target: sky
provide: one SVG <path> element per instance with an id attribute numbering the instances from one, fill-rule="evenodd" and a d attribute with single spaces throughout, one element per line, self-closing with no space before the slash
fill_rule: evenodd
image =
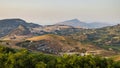
<path id="1" fill-rule="evenodd" d="M 26 20 L 28 22 L 32 22 L 44 25 L 49 24 L 53 24 L 59 22 L 76 18 L 80 20 L 80 21 L 89 22 L 98 22 L 115 23 L 120 23 L 120 0 L 0 0 L 0 19 L 4 19 L 9 18 L 9 19 L 14 18 L 20 18 Z"/>

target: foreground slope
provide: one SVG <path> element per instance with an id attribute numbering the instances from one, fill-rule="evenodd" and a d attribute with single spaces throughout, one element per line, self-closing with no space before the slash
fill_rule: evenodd
<path id="1" fill-rule="evenodd" d="M 68 52 L 74 50 L 76 46 L 80 45 L 80 43 L 78 43 L 73 40 L 66 38 L 62 36 L 55 35 L 51 34 L 47 34 L 47 35 L 38 36 L 26 39 L 26 41 L 22 42 L 17 44 L 18 46 L 25 47 L 29 49 L 40 51 L 51 53 L 55 53 L 55 54 L 59 52 Z"/>
<path id="2" fill-rule="evenodd" d="M 63 53 L 70 54 L 75 54 L 75 53 L 79 54 L 84 53 L 96 55 L 107 56 L 109 56 L 117 54 L 117 53 L 113 51 L 109 51 L 99 47 L 91 44 L 87 44 L 86 42 L 86 44 L 82 44 L 79 42 L 71 38 L 70 38 L 63 36 L 56 35 L 52 34 L 46 34 L 48 35 L 36 36 L 31 38 L 25 39 L 27 40 L 16 44 L 17 46 L 26 48 L 30 50 L 38 51 L 46 53 L 58 54 L 56 55 L 61 54 L 65 54 Z"/>

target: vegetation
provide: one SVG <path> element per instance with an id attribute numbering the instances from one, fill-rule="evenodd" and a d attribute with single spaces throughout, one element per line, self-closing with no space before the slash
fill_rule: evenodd
<path id="1" fill-rule="evenodd" d="M 113 50 L 120 51 L 119 47 L 120 48 L 119 44 L 120 46 L 120 26 L 118 23 L 118 25 L 106 27 L 97 29 L 86 29 L 79 32 L 75 32 L 74 34 L 66 35 L 69 37 L 75 40 L 86 44 L 87 43 L 96 45 L 101 47 L 107 49 L 111 48 Z"/>
<path id="2" fill-rule="evenodd" d="M 76 49 L 74 48 L 78 46 L 76 45 L 81 45 L 81 44 L 69 38 L 67 38 L 63 36 L 56 35 L 52 34 L 46 34 L 46 35 L 31 37 L 33 38 L 28 38 L 24 41 L 20 42 L 16 44 L 17 46 L 22 47 L 29 49 L 43 52 L 47 53 L 58 54 L 60 52 L 64 52 L 73 51 Z"/>
<path id="3" fill-rule="evenodd" d="M 110 59 L 98 57 L 99 56 L 89 56 L 91 55 L 85 56 L 70 55 L 72 56 L 69 55 L 65 55 L 61 56 L 50 55 L 38 53 L 29 52 L 29 51 L 25 49 L 19 50 L 12 49 L 7 47 L 0 46 L 0 68 L 120 68 L 120 61 L 114 61 Z"/>

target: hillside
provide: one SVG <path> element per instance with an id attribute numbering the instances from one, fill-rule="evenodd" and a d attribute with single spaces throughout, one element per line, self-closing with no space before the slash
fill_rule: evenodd
<path id="1" fill-rule="evenodd" d="M 0 20 L 0 37 L 2 37 L 6 35 L 10 32 L 16 28 L 20 25 L 26 26 L 25 27 L 30 29 L 33 28 L 37 27 L 41 27 L 41 25 L 30 23 L 27 22 L 21 19 L 2 19 L 4 20 Z"/>
<path id="2" fill-rule="evenodd" d="M 45 26 L 44 26 L 42 30 L 46 32 L 53 32 L 59 30 L 66 29 L 70 29 L 75 27 L 64 25 L 47 25 Z"/>
<path id="3" fill-rule="evenodd" d="M 68 52 L 74 50 L 76 46 L 77 48 L 77 46 L 80 47 L 77 45 L 80 45 L 80 43 L 78 43 L 73 40 L 66 38 L 62 36 L 55 35 L 51 34 L 47 34 L 47 35 L 38 36 L 26 39 L 26 41 L 22 42 L 17 44 L 17 46 L 19 46 L 34 50 L 46 52 L 51 53 L 57 54 L 59 52 Z"/>
<path id="4" fill-rule="evenodd" d="M 22 25 L 19 25 L 18 27 L 11 31 L 8 35 L 26 35 L 30 34 L 30 33 L 29 29 Z"/>
<path id="5" fill-rule="evenodd" d="M 26 48 L 30 50 L 42 52 L 47 53 L 58 54 L 56 55 L 67 53 L 65 54 L 70 54 L 79 53 L 77 54 L 86 53 L 96 55 L 107 56 L 116 55 L 117 53 L 113 51 L 106 50 L 97 46 L 89 44 L 85 43 L 87 44 L 82 44 L 79 42 L 75 40 L 74 40 L 71 38 L 66 37 L 52 34 L 48 34 L 46 35 L 38 36 L 26 39 L 27 40 L 16 44 L 17 46 Z"/>
<path id="6" fill-rule="evenodd" d="M 38 28 L 33 28 L 31 31 L 33 34 L 39 36 L 40 35 L 51 34 L 64 35 L 71 34 L 75 32 L 78 32 L 84 29 L 82 28 L 76 28 L 71 26 L 63 25 L 48 25 Z"/>
<path id="7" fill-rule="evenodd" d="M 20 25 L 18 27 L 10 31 L 12 32 L 9 33 L 5 36 L 0 39 L 5 40 L 21 40 L 26 38 L 30 36 L 31 35 L 32 35 L 28 28 L 24 27 L 26 26 Z"/>
<path id="8" fill-rule="evenodd" d="M 98 29 L 87 29 L 80 32 L 76 32 L 76 33 L 70 35 L 69 37 L 73 38 L 75 40 L 85 43 L 91 43 L 100 47 L 102 47 L 109 50 L 115 50 L 120 51 L 120 26 L 118 23 L 118 25 L 106 27 Z"/>

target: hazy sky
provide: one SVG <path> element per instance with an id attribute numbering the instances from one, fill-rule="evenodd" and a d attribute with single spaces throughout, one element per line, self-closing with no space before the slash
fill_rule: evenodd
<path id="1" fill-rule="evenodd" d="M 89 22 L 96 22 L 94 21 L 101 22 L 119 22 L 120 24 L 120 0 L 0 0 L 0 19 L 11 18 L 20 18 L 25 20 L 29 22 L 33 22 L 41 24 L 51 24 L 62 21 L 72 19 L 77 18 L 82 21 Z"/>

